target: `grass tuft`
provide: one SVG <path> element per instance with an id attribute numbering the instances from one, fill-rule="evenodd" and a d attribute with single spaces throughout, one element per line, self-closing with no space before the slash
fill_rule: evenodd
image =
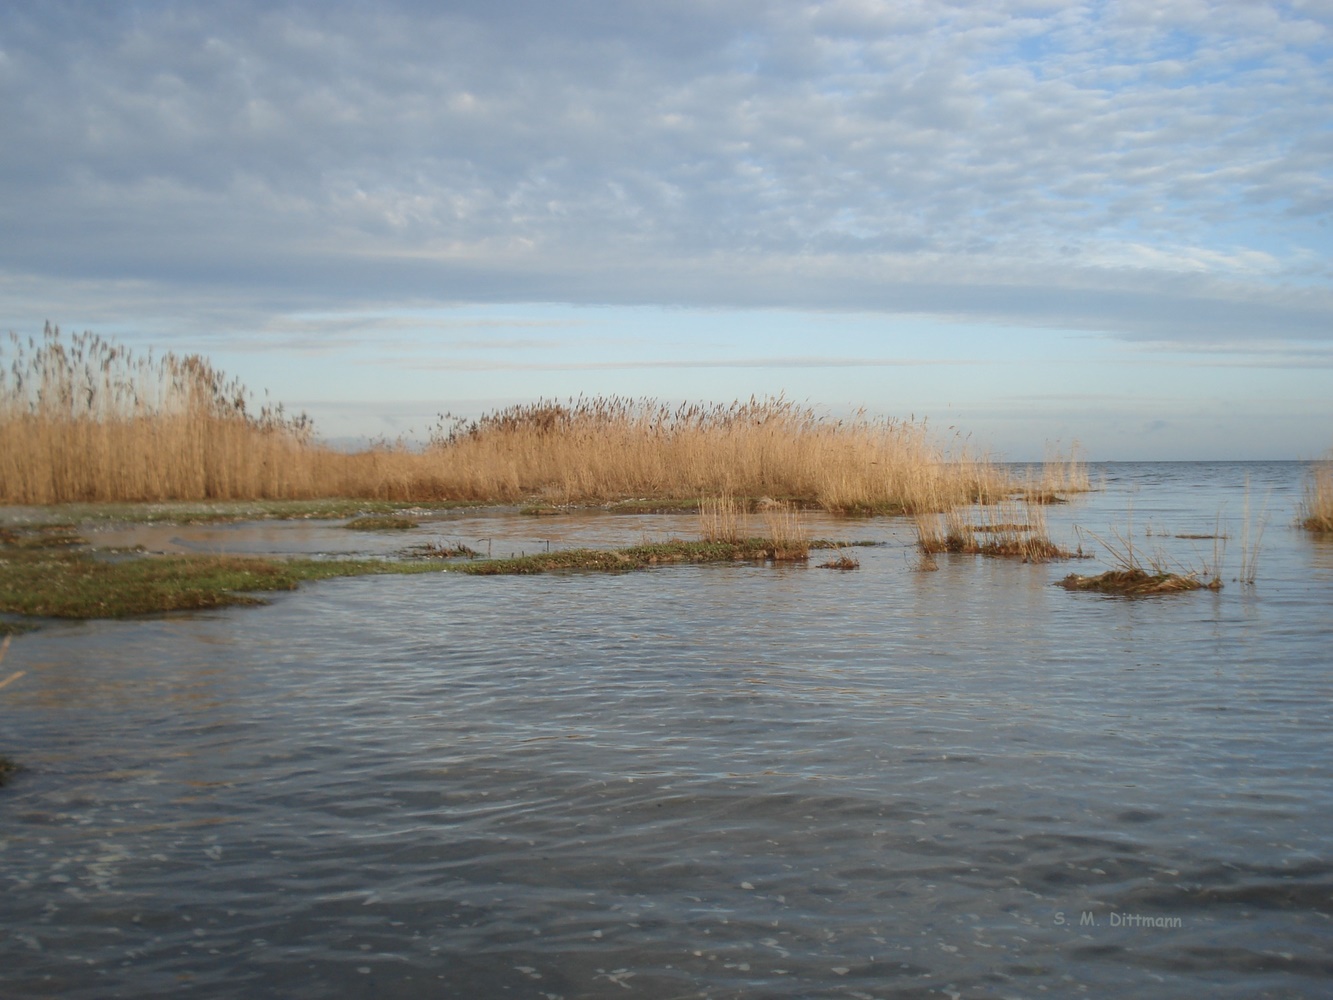
<path id="1" fill-rule="evenodd" d="M 1300 507 L 1300 524 L 1306 530 L 1319 533 L 1333 533 L 1333 456 L 1312 466 L 1305 482 L 1303 498 Z"/>

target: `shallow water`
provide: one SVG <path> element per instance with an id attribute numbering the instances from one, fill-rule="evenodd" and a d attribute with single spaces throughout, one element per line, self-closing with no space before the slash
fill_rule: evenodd
<path id="1" fill-rule="evenodd" d="M 917 572 L 907 523 L 810 518 L 815 535 L 883 540 L 848 574 L 806 566 L 673 566 L 624 576 L 354 578 L 311 585 L 258 609 L 55 627 L 14 640 L 0 674 L 26 673 L 0 692 L 0 750 L 26 766 L 0 794 L 0 995 L 13 996 L 537 997 L 1318 996 L 1333 988 L 1333 788 L 1329 605 L 1333 602 L 1333 547 L 1292 527 L 1303 467 L 1294 463 L 1105 465 L 1103 490 L 1047 512 L 1053 536 L 1071 545 L 1131 532 L 1137 550 L 1197 567 L 1214 557 L 1213 542 L 1173 536 L 1227 529 L 1223 590 L 1129 601 L 1053 587 L 1066 572 L 1098 572 L 1102 563 L 1030 565 L 942 556 L 938 572 Z M 387 540 L 323 524 L 168 529 L 187 548 L 227 538 L 227 551 L 388 551 L 417 540 L 491 541 L 495 556 L 573 544 L 625 544 L 694 531 L 693 519 L 592 514 L 537 519 L 466 512 Z M 1236 581 L 1248 475 L 1253 530 L 1269 508 L 1254 587 Z"/>

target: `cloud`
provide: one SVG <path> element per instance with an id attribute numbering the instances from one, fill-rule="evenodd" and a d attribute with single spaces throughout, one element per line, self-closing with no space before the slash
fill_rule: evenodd
<path id="1" fill-rule="evenodd" d="M 546 302 L 876 310 L 1105 331 L 1126 338 L 1208 342 L 1241 338 L 1329 339 L 1333 329 L 1328 268 L 1330 177 L 1330 13 L 1325 5 L 1182 0 L 1105 4 L 894 2 L 511 2 L 477 4 L 286 4 L 48 3 L 0 8 L 0 229 L 0 266 L 10 290 L 26 282 L 62 284 L 75 296 L 112 285 L 183 310 L 231 309 L 257 327 L 276 312 L 380 310 L 405 303 Z"/>

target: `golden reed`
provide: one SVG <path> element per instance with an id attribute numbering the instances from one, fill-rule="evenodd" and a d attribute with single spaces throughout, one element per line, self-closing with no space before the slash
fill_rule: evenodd
<path id="1" fill-rule="evenodd" d="M 443 420 L 425 447 L 384 443 L 350 454 L 318 443 L 309 420 L 269 405 L 254 410 L 249 393 L 198 356 L 140 356 L 93 334 L 66 337 L 49 324 L 40 340 L 10 336 L 0 349 L 0 502 L 38 504 L 87 501 L 359 498 L 515 502 L 537 496 L 552 503 L 595 503 L 627 498 L 771 497 L 843 511 L 916 513 L 1000 499 L 1022 484 L 957 440 L 942 445 L 922 422 L 855 416 L 838 421 L 780 398 L 673 407 L 651 400 L 600 397 L 512 406 L 474 421 Z"/>
<path id="2" fill-rule="evenodd" d="M 1318 532 L 1333 532 L 1333 452 L 1328 457 L 1311 468 L 1306 478 L 1303 497 L 1299 510 L 1301 525 L 1308 530 Z"/>

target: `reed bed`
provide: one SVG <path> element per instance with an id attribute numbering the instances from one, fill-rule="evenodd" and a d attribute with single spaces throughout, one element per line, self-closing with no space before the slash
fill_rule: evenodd
<path id="1" fill-rule="evenodd" d="M 1014 486 L 996 465 L 959 447 L 951 451 L 937 443 L 924 424 L 865 417 L 834 420 L 780 398 L 738 400 L 728 404 L 669 406 L 653 400 L 598 396 L 561 403 L 544 401 L 512 407 L 473 422 L 456 422 L 448 432 L 437 434 L 426 454 L 440 457 L 459 497 L 517 498 L 538 493 L 553 504 L 604 503 L 622 498 L 712 496 L 773 497 L 839 512 L 894 513 L 933 509 L 1004 496 Z"/>
<path id="2" fill-rule="evenodd" d="M 1333 532 L 1333 454 L 1330 457 L 1316 464 L 1310 471 L 1305 481 L 1304 494 L 1300 509 L 1301 526 L 1307 530 L 1314 532 L 1326 533 Z"/>
<path id="3" fill-rule="evenodd" d="M 839 421 L 779 398 L 672 407 L 653 400 L 601 397 L 513 406 L 472 421 L 444 419 L 425 447 L 386 442 L 351 454 L 318 443 L 309 419 L 272 405 L 255 406 L 249 392 L 198 355 L 135 356 L 123 347 L 91 334 L 66 336 L 49 324 L 40 339 L 0 341 L 0 502 L 29 504 L 183 500 L 307 500 L 345 496 L 387 501 L 455 500 L 514 503 L 537 499 L 547 504 L 671 501 L 702 496 L 763 497 L 840 512 L 915 513 L 997 501 L 1020 488 L 1010 474 L 957 440 L 941 443 L 924 423 L 856 415 Z"/>

